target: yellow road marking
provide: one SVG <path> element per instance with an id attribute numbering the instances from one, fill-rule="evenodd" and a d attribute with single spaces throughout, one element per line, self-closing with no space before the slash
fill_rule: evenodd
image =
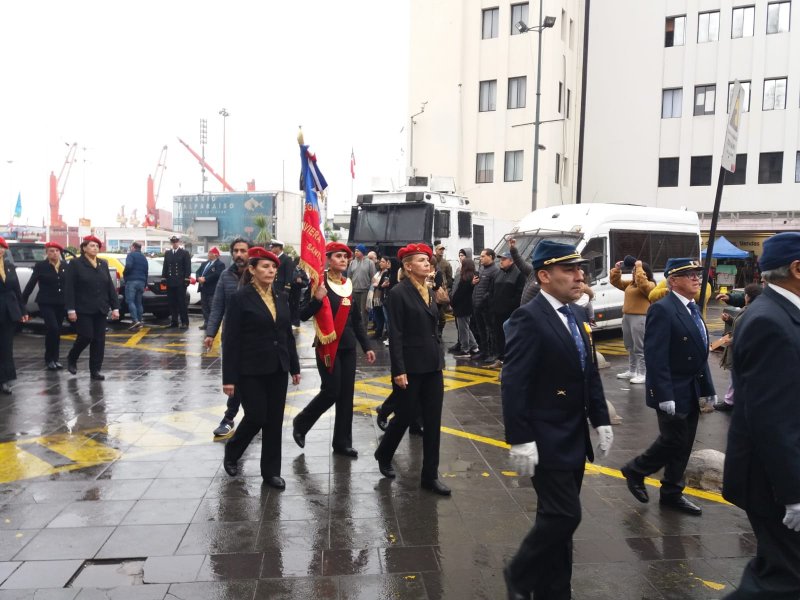
<path id="1" fill-rule="evenodd" d="M 124 346 L 129 347 L 134 347 L 150 332 L 150 328 L 146 327 L 143 327 L 133 335 L 125 342 Z"/>

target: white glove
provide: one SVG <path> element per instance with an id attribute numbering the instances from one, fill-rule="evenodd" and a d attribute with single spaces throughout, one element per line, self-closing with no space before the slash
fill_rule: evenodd
<path id="1" fill-rule="evenodd" d="M 800 504 L 793 504 L 791 505 L 786 505 L 786 511 L 785 516 L 782 522 L 788 528 L 796 532 L 800 532 Z"/>
<path id="2" fill-rule="evenodd" d="M 614 437 L 612 427 L 608 424 L 603 426 L 598 426 L 596 429 L 599 439 L 597 450 L 600 457 L 607 457 L 613 443 Z"/>
<path id="3" fill-rule="evenodd" d="M 532 476 L 539 461 L 537 445 L 535 441 L 522 444 L 512 445 L 510 451 L 510 461 L 516 472 L 520 475 L 525 475 Z"/>
<path id="4" fill-rule="evenodd" d="M 659 403 L 659 409 L 671 416 L 674 416 L 676 411 L 676 406 L 675 401 L 666 401 Z"/>

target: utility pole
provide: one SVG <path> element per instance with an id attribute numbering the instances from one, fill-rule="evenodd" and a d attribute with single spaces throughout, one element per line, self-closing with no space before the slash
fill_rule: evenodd
<path id="1" fill-rule="evenodd" d="M 204 159 L 205 157 L 205 146 L 207 142 L 207 119 L 200 119 L 200 134 L 201 156 L 203 160 L 201 164 L 202 181 L 201 184 L 201 193 L 205 193 L 205 185 L 206 179 L 205 170 L 206 172 Z"/>
<path id="2" fill-rule="evenodd" d="M 226 108 L 222 108 L 218 113 L 223 117 L 223 173 L 222 175 L 224 180 L 227 181 L 226 176 L 226 118 L 231 114 L 227 112 Z M 223 191 L 225 191 L 224 186 L 223 187 Z"/>

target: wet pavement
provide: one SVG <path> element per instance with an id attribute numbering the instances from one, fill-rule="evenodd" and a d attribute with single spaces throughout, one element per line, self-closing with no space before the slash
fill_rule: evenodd
<path id="1" fill-rule="evenodd" d="M 25 331 L 14 341 L 18 376 L 11 396 L 0 396 L 0 599 L 182 599 L 505 599 L 502 568 L 531 526 L 537 500 L 529 480 L 509 470 L 503 435 L 497 371 L 447 356 L 440 477 L 454 492 L 449 499 L 419 489 L 421 438 L 406 436 L 396 455 L 397 480 L 382 479 L 372 455 L 381 435 L 371 411 L 390 391 L 386 349 L 381 346 L 377 365 L 358 364 L 353 441 L 361 456 L 356 460 L 330 455 L 331 415 L 325 415 L 309 434 L 303 451 L 291 439 L 291 418 L 317 393 L 318 379 L 311 350 L 312 328 L 306 323 L 298 335 L 303 367 L 301 385 L 289 388 L 283 446 L 284 492 L 262 486 L 258 461 L 260 441 L 255 440 L 242 461 L 243 475 L 231 479 L 222 469 L 223 446 L 210 435 L 223 413 L 218 348 L 203 353 L 197 317 L 186 332 L 151 325 L 136 334 L 115 325 L 109 333 L 103 382 L 90 382 L 86 355 L 76 377 L 43 369 L 43 336 Z M 583 521 L 575 536 L 574 599 L 720 598 L 732 590 L 756 545 L 744 513 L 711 493 L 687 490 L 705 511 L 700 519 L 660 509 L 656 500 L 645 506 L 632 499 L 617 469 L 656 438 L 654 411 L 644 406 L 643 386 L 622 385 L 613 375 L 628 363 L 620 339 L 599 335 L 598 347 L 613 365 L 602 372 L 606 393 L 622 417 L 610 457 L 587 469 L 582 495 Z M 695 447 L 724 450 L 729 413 L 702 414 Z M 711 361 L 718 392 L 724 393 L 728 379 Z M 718 309 L 710 310 L 712 329 L 721 329 Z M 444 333 L 448 346 L 456 336 L 451 322 Z M 62 356 L 71 343 L 65 334 Z"/>

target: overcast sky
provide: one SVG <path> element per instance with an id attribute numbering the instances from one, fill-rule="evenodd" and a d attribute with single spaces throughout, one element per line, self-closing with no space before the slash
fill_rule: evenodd
<path id="1" fill-rule="evenodd" d="M 369 189 L 372 175 L 396 178 L 402 167 L 408 79 L 408 0 L 379 1 L 373 0 L 294 0 L 290 2 L 151 0 L 127 3 L 94 0 L 40 1 L 11 0 L 3 3 L 0 33 L 3 90 L 0 102 L 0 224 L 9 222 L 19 191 L 22 196 L 22 216 L 14 222 L 40 225 L 48 216 L 49 172 L 60 173 L 69 143 L 77 142 L 79 150 L 62 199 L 61 214 L 73 226 L 84 211 L 94 225 L 114 225 L 121 205 L 144 218 L 147 176 L 155 170 L 162 146 L 168 145 L 167 166 L 157 206 L 172 210 L 172 195 L 201 192 L 199 163 L 176 140 L 180 136 L 199 153 L 199 119 L 208 119 L 207 161 L 221 175 L 223 118 L 217 112 L 227 108 L 227 180 L 237 190 L 245 190 L 247 180 L 256 179 L 257 189 L 297 189 L 300 160 L 295 137 L 300 124 L 329 184 L 329 199 L 336 212 L 348 209 L 351 194 L 350 153 L 353 147 L 356 159 L 355 191 Z M 222 191 L 221 184 L 210 176 L 205 191 Z"/>

